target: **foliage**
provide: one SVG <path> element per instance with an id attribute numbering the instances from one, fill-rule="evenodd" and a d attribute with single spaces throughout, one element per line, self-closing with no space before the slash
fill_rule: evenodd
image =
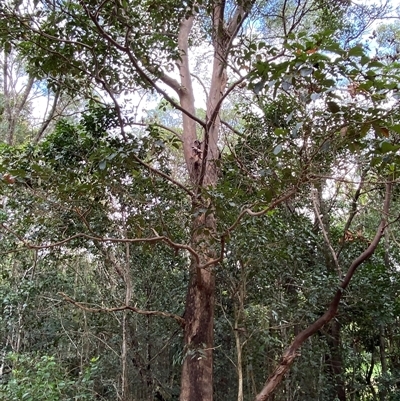
<path id="1" fill-rule="evenodd" d="M 80 377 L 74 379 L 70 378 L 53 356 L 21 354 L 11 354 L 7 356 L 7 361 L 13 365 L 12 371 L 6 384 L 0 386 L 0 395 L 6 399 L 11 401 L 22 400 L 32 401 L 40 398 L 47 401 L 70 400 L 92 400 L 96 398 L 93 394 L 93 376 L 96 374 L 98 358 L 93 358 L 87 368 L 82 372 L 80 372 Z"/>
<path id="2" fill-rule="evenodd" d="M 349 267 L 369 247 L 381 220 L 385 186 L 393 186 L 392 203 L 381 242 L 358 270 L 347 289 L 341 287 L 342 302 L 337 315 L 303 343 L 297 361 L 274 396 L 276 400 L 346 400 L 346 391 L 355 400 L 396 399 L 399 373 L 398 235 L 394 228 L 398 218 L 399 110 L 397 99 L 399 66 L 371 53 L 358 38 L 366 24 L 385 9 L 363 7 L 359 16 L 348 2 L 305 1 L 234 3 L 211 3 L 120 1 L 1 2 L 0 7 L 0 30 L 3 46 L 17 49 L 32 76 L 47 80 L 49 87 L 83 97 L 86 108 L 76 116 L 60 120 L 40 143 L 4 144 L 0 146 L 1 236 L 0 286 L 1 312 L 0 340 L 3 366 L 10 365 L 11 373 L 3 374 L 0 394 L 7 399 L 124 399 L 178 399 L 186 375 L 215 355 L 213 376 L 194 378 L 190 385 L 213 382 L 216 400 L 253 399 L 280 362 L 287 346 L 324 314 Z M 213 48 L 213 75 L 201 84 L 208 98 L 204 108 L 188 104 L 192 82 L 187 55 L 207 43 Z M 136 120 L 132 104 L 144 89 L 157 106 Z M 222 111 L 221 104 L 230 94 L 231 103 Z M 194 24 L 184 42 L 184 26 Z M 208 330 L 212 340 L 197 340 Z M 379 41 L 387 43 L 387 34 L 380 32 Z M 176 99 L 162 85 L 175 89 Z M 167 74 L 175 70 L 181 81 Z M 199 314 L 198 304 L 209 306 Z M 213 149 L 224 146 L 218 157 Z"/>

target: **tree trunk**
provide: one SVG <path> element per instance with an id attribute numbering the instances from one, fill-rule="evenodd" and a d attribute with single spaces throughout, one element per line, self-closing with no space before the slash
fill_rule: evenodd
<path id="1" fill-rule="evenodd" d="M 240 332 L 236 326 L 236 329 L 234 333 L 237 355 L 237 376 L 238 384 L 237 401 L 243 401 L 244 399 L 243 386 L 243 371 L 242 350 L 242 345 L 240 336 Z"/>
<path id="2" fill-rule="evenodd" d="M 383 323 L 381 323 L 379 327 L 379 346 L 380 356 L 382 375 L 385 379 L 387 376 L 388 372 L 387 359 L 386 352 L 385 331 Z M 385 400 L 387 395 L 387 391 L 386 387 L 382 387 L 382 388 L 379 393 L 379 397 L 381 401 Z"/>
<path id="3" fill-rule="evenodd" d="M 246 296 L 246 287 L 247 283 L 246 280 L 247 276 L 246 267 L 245 263 L 240 262 L 241 267 L 240 272 L 241 272 L 240 279 L 237 289 L 233 289 L 237 299 L 236 303 L 234 307 L 234 334 L 236 347 L 237 359 L 236 365 L 238 385 L 237 401 L 244 401 L 243 376 L 243 348 L 247 340 L 242 341 L 241 335 L 245 332 L 244 317 L 244 304 Z"/>
<path id="4" fill-rule="evenodd" d="M 328 367 L 332 375 L 333 380 L 334 384 L 334 395 L 332 399 L 336 398 L 341 401 L 346 401 L 346 397 L 345 384 L 343 378 L 343 364 L 340 347 L 340 335 L 341 325 L 338 320 L 334 319 L 331 323 L 328 331 L 327 338 L 330 354 L 327 361 L 328 363 Z"/>
<path id="5" fill-rule="evenodd" d="M 3 72 L 3 83 L 4 105 L 4 119 L 6 123 L 6 131 L 5 129 L 6 142 L 10 145 L 15 145 L 15 135 L 19 119 L 23 109 L 26 105 L 34 83 L 34 79 L 33 76 L 29 76 L 23 92 L 21 94 L 17 89 L 18 81 L 18 77 L 14 78 L 13 69 L 12 52 L 4 49 Z"/>
<path id="6" fill-rule="evenodd" d="M 212 214 L 206 215 L 202 212 L 193 222 L 192 246 L 199 251 L 200 256 L 199 260 L 193 259 L 190 268 L 190 280 L 187 293 L 185 314 L 184 359 L 182 370 L 180 401 L 211 401 L 213 397 L 213 360 L 215 289 L 215 277 L 212 266 L 203 269 L 199 263 L 203 265 L 213 258 L 213 251 L 210 245 L 210 233 L 215 231 L 215 220 Z M 201 207 L 197 206 L 193 209 L 198 213 Z"/>
<path id="7" fill-rule="evenodd" d="M 385 328 L 385 324 L 380 322 L 379 329 L 379 349 L 382 375 L 386 380 L 388 372 L 388 364 L 386 351 Z M 391 267 L 390 259 L 389 236 L 389 231 L 385 231 L 384 242 L 384 251 L 385 249 L 384 258 L 386 271 L 390 271 Z M 387 389 L 384 385 L 379 392 L 379 397 L 381 401 L 385 400 L 387 396 Z"/>
<path id="8" fill-rule="evenodd" d="M 122 322 L 122 338 L 121 361 L 122 368 L 121 379 L 121 393 L 122 391 L 121 397 L 122 401 L 129 401 L 132 399 L 130 391 L 129 380 L 128 357 L 128 343 L 129 339 L 128 328 L 128 313 L 129 313 L 126 309 L 123 313 Z M 126 243 L 125 248 L 125 263 L 124 270 L 125 292 L 125 304 L 128 305 L 130 304 L 132 296 L 132 281 L 130 267 L 130 245 Z"/>
<path id="9" fill-rule="evenodd" d="M 216 222 L 211 201 L 203 198 L 203 188 L 213 188 L 218 180 L 218 175 L 216 162 L 219 157 L 218 142 L 220 126 L 219 113 L 227 85 L 227 68 L 226 59 L 234 39 L 248 14 L 252 1 L 246 4 L 246 8 L 240 4 L 236 5 L 233 13 L 229 14 L 230 18 L 225 18 L 225 2 L 216 1 L 210 4 L 212 8 L 212 43 L 214 50 L 211 83 L 207 99 L 206 121 L 202 126 L 204 134 L 203 141 L 198 139 L 196 129 L 194 95 L 188 55 L 189 51 L 189 35 L 193 25 L 194 16 L 181 20 L 178 41 L 180 52 L 180 59 L 177 63 L 180 75 L 180 84 L 164 73 L 160 78 L 178 93 L 182 110 L 183 133 L 182 137 L 185 160 L 190 179 L 195 189 L 195 195 L 192 200 L 193 204 L 193 215 L 191 245 L 197 254 L 197 258 L 192 257 L 190 269 L 190 279 L 187 292 L 185 313 L 184 360 L 182 369 L 180 401 L 213 401 L 213 342 L 215 295 L 215 278 L 212 265 L 208 265 L 209 261 L 217 259 L 213 236 L 216 231 Z"/>
<path id="10" fill-rule="evenodd" d="M 213 355 L 212 351 L 213 343 L 214 297 L 215 279 L 214 274 L 206 270 L 201 270 L 196 266 L 192 266 L 192 275 L 187 296 L 185 318 L 186 322 L 185 337 L 185 357 L 182 370 L 181 389 L 180 401 L 201 401 L 212 400 L 213 396 L 213 384 L 212 380 L 213 372 Z"/>
<path id="11" fill-rule="evenodd" d="M 330 324 L 327 331 L 327 342 L 329 349 L 326 362 L 334 384 L 334 388 L 332 394 L 332 399 L 337 399 L 340 401 L 346 401 L 346 397 L 345 386 L 343 378 L 343 364 L 340 347 L 341 324 L 338 319 L 333 319 Z M 320 228 L 324 236 L 326 245 L 323 250 L 328 273 L 332 275 L 338 274 L 340 279 L 341 271 L 337 256 L 333 248 L 330 238 L 330 224 L 328 211 L 329 207 L 323 199 L 323 185 L 317 185 L 317 201 L 319 205 L 319 211 L 317 205 L 314 204 L 314 212 L 319 216 L 322 214 L 322 218 L 317 216 L 316 220 L 320 222 Z"/>

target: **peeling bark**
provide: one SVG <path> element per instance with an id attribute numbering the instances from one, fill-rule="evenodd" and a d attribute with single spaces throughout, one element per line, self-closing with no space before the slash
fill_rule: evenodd
<path id="1" fill-rule="evenodd" d="M 184 318 L 185 322 L 185 353 L 182 371 L 180 401 L 213 401 L 213 364 L 215 289 L 215 279 L 212 260 L 217 260 L 212 236 L 216 231 L 216 222 L 210 201 L 202 198 L 202 188 L 214 187 L 218 180 L 216 162 L 219 158 L 218 141 L 221 121 L 219 113 L 226 89 L 227 79 L 227 70 L 226 59 L 233 40 L 247 13 L 240 5 L 225 28 L 224 23 L 225 2 L 215 2 L 212 15 L 214 56 L 210 90 L 207 96 L 206 119 L 204 130 L 204 138 L 198 151 L 197 147 L 199 144 L 196 132 L 196 122 L 190 116 L 195 116 L 194 97 L 188 57 L 188 37 L 193 24 L 193 17 L 181 22 L 178 40 L 181 57 L 178 67 L 180 72 L 181 85 L 177 92 L 180 99 L 180 104 L 188 113 L 182 114 L 183 122 L 183 141 L 184 155 L 190 179 L 195 188 L 196 195 L 193 199 L 193 216 L 191 246 L 199 255 L 198 261 L 192 257 Z"/>
<path id="2" fill-rule="evenodd" d="M 195 401 L 212 400 L 213 396 L 213 358 L 212 354 L 214 309 L 215 297 L 214 293 L 215 285 L 215 278 L 213 272 L 205 270 L 201 271 L 198 267 L 193 266 L 194 271 L 192 275 L 187 296 L 185 316 L 185 357 L 182 372 L 181 391 L 180 400 L 191 400 Z"/>

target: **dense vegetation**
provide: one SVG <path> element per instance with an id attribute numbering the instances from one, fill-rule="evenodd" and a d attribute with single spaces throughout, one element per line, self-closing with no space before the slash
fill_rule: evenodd
<path id="1" fill-rule="evenodd" d="M 0 2 L 1 87 L 0 100 L 0 321 L 0 400 L 66 400 L 295 401 L 400 401 L 400 281 L 399 222 L 400 78 L 398 16 L 390 4 L 366 5 L 321 0 L 227 1 L 43 0 Z"/>

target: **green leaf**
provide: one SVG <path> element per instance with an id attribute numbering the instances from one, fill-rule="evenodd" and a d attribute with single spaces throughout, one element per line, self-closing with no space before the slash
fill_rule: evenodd
<path id="1" fill-rule="evenodd" d="M 329 111 L 333 113 L 338 113 L 340 111 L 340 107 L 337 103 L 332 101 L 328 101 L 327 104 Z"/>
<path id="2" fill-rule="evenodd" d="M 360 132 L 361 136 L 365 136 L 371 128 L 371 124 L 369 123 L 365 123 L 361 125 Z"/>
<path id="3" fill-rule="evenodd" d="M 274 134 L 278 136 L 280 136 L 284 135 L 286 131 L 282 128 L 277 128 L 274 130 Z"/>
<path id="4" fill-rule="evenodd" d="M 378 61 L 374 60 L 375 61 L 370 62 L 368 66 L 370 68 L 379 68 L 384 67 L 384 64 Z"/>
<path id="5" fill-rule="evenodd" d="M 335 85 L 337 83 L 332 79 L 326 79 L 321 81 L 321 85 L 322 85 L 329 88 Z"/>
<path id="6" fill-rule="evenodd" d="M 397 124 L 390 126 L 390 129 L 397 133 L 400 133 L 400 124 Z"/>
<path id="7" fill-rule="evenodd" d="M 382 157 L 378 156 L 380 157 L 376 157 L 372 158 L 371 162 L 371 166 L 373 167 L 379 165 L 382 161 Z"/>
<path id="8" fill-rule="evenodd" d="M 364 51 L 362 46 L 360 45 L 356 45 L 355 47 L 351 48 L 348 52 L 348 56 L 351 57 L 360 57 L 364 56 Z"/>
<path id="9" fill-rule="evenodd" d="M 324 50 L 337 54 L 342 56 L 345 55 L 346 52 L 336 43 L 332 43 L 332 44 L 323 47 Z"/>
<path id="10" fill-rule="evenodd" d="M 5 53 L 10 54 L 12 49 L 11 43 L 10 42 L 6 42 L 5 44 L 4 42 L 4 49 Z"/>
<path id="11" fill-rule="evenodd" d="M 385 153 L 386 153 L 399 150 L 400 149 L 400 145 L 394 145 L 389 142 L 385 141 L 383 141 L 380 147 L 382 152 Z"/>
<path id="12" fill-rule="evenodd" d="M 360 62 L 362 66 L 363 66 L 369 62 L 370 60 L 370 58 L 364 55 L 361 58 Z"/>

